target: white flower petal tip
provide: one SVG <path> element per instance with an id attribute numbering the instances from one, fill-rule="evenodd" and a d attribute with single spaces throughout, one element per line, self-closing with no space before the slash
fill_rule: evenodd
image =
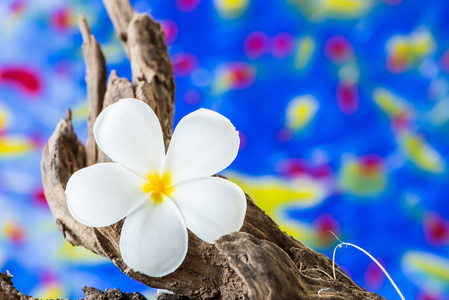
<path id="1" fill-rule="evenodd" d="M 162 277 L 175 271 L 183 262 L 187 253 L 188 245 L 188 236 L 186 227 L 182 216 L 175 204 L 166 195 L 160 204 L 145 207 L 128 216 L 125 221 L 122 231 L 120 242 L 120 248 L 123 260 L 133 270 L 147 275 L 153 277 Z"/>
<path id="2" fill-rule="evenodd" d="M 193 112 L 181 119 L 174 132 L 172 138 L 167 154 L 164 170 L 171 173 L 174 184 L 187 180 L 196 178 L 207 177 L 217 173 L 229 166 L 236 157 L 239 149 L 240 141 L 239 135 L 230 120 L 218 113 L 207 109 L 200 109 Z"/>
<path id="3" fill-rule="evenodd" d="M 244 223 L 247 207 L 246 196 L 240 187 L 233 183 L 225 179 L 213 177 L 189 181 L 179 184 L 171 195 L 172 199 L 177 205 L 182 213 L 187 226 L 192 232 L 204 241 L 212 244 L 222 236 L 240 230 Z"/>
<path id="4" fill-rule="evenodd" d="M 165 153 L 165 149 L 161 127 L 158 119 L 153 110 L 145 103 L 136 99 L 129 98 L 122 99 L 104 109 L 97 118 L 93 129 L 96 142 L 103 152 L 116 162 L 142 177 L 145 178 L 146 174 L 153 171 L 160 172 L 163 166 Z"/>
<path id="5" fill-rule="evenodd" d="M 80 170 L 74 173 L 69 179 L 65 192 L 69 211 L 76 220 L 85 225 L 92 227 L 101 227 L 108 226 L 115 223 L 123 218 L 133 210 L 141 202 L 148 196 L 141 193 L 141 186 L 145 183 L 142 179 L 128 170 L 118 164 L 112 163 L 100 163 Z"/>

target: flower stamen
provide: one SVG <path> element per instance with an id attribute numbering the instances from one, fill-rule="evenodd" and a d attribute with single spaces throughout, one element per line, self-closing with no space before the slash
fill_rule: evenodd
<path id="1" fill-rule="evenodd" d="M 151 197 L 155 204 L 163 202 L 163 195 L 170 196 L 170 195 L 174 188 L 171 185 L 171 179 L 169 174 L 165 173 L 162 177 L 158 174 L 151 174 L 147 175 L 148 181 L 144 185 L 142 190 L 146 193 L 151 193 Z"/>

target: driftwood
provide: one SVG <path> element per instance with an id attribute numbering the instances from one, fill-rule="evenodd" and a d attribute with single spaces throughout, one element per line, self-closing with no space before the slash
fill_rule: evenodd
<path id="1" fill-rule="evenodd" d="M 119 240 L 123 220 L 106 228 L 89 228 L 75 221 L 68 211 L 64 190 L 69 177 L 76 171 L 93 163 L 107 161 L 107 157 L 97 148 L 92 137 L 92 125 L 102 108 L 124 97 L 136 97 L 150 105 L 155 111 L 162 125 L 166 147 L 171 138 L 175 88 L 172 65 L 169 58 L 161 26 L 148 15 L 136 14 L 127 0 L 103 0 L 118 36 L 130 61 L 132 72 L 132 82 L 118 76 L 113 70 L 107 82 L 105 62 L 100 48 L 82 17 L 79 22 L 84 42 L 83 47 L 86 64 L 86 78 L 89 102 L 88 133 L 89 138 L 86 149 L 77 138 L 73 130 L 70 110 L 59 123 L 44 149 L 42 160 L 42 172 L 45 195 L 57 224 L 66 239 L 75 246 L 82 246 L 109 259 L 125 274 L 149 286 L 172 291 L 175 295 L 161 294 L 157 299 L 384 299 L 374 293 L 370 293 L 357 285 L 337 266 L 337 280 L 332 279 L 332 262 L 324 255 L 314 251 L 288 235 L 247 196 L 248 207 L 244 225 L 240 232 L 224 236 L 213 245 L 204 242 L 189 232 L 189 249 L 185 260 L 177 271 L 162 278 L 153 278 L 131 270 L 122 260 L 119 249 Z M 140 299 L 134 294 L 133 298 L 129 295 L 113 299 Z M 88 293 L 100 295 L 98 290 L 92 289 Z"/>

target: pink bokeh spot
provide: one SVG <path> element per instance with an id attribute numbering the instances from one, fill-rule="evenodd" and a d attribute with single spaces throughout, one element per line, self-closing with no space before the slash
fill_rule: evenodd
<path id="1" fill-rule="evenodd" d="M 48 205 L 44 192 L 43 188 L 37 188 L 33 193 L 32 197 L 34 202 L 39 205 L 43 206 L 47 206 L 48 208 Z"/>
<path id="2" fill-rule="evenodd" d="M 200 0 L 176 0 L 176 6 L 179 11 L 184 12 L 190 12 L 196 9 L 200 3 L 202 1 Z"/>
<path id="3" fill-rule="evenodd" d="M 336 95 L 338 108 L 345 114 L 352 114 L 356 112 L 359 106 L 359 101 L 358 88 L 356 84 L 348 83 L 344 82 L 340 82 L 337 88 L 337 93 Z"/>
<path id="4" fill-rule="evenodd" d="M 234 89 L 243 89 L 248 87 L 254 83 L 255 79 L 255 69 L 251 65 L 244 63 L 233 63 L 229 65 L 228 73 L 228 77 L 230 80 L 231 87 Z"/>
<path id="5" fill-rule="evenodd" d="M 331 232 L 338 236 L 340 235 L 340 225 L 338 221 L 332 215 L 327 213 L 323 213 L 317 217 L 317 218 L 314 222 L 315 227 L 319 238 L 322 243 L 326 245 L 330 245 L 337 241 L 334 236 Z"/>
<path id="6" fill-rule="evenodd" d="M 174 71 L 175 75 L 181 77 L 188 76 L 196 69 L 198 65 L 198 61 L 196 56 L 190 53 L 180 52 L 181 53 L 174 54 L 172 58 L 173 65 L 174 67 Z"/>
<path id="7" fill-rule="evenodd" d="M 440 62 L 441 68 L 445 71 L 443 72 L 449 73 L 449 50 L 446 50 L 441 57 Z"/>
<path id="8" fill-rule="evenodd" d="M 168 44 L 172 44 L 176 39 L 178 34 L 178 29 L 177 25 L 174 21 L 167 19 L 160 21 L 160 22 L 162 26 L 163 32 L 166 39 L 166 43 Z"/>
<path id="9" fill-rule="evenodd" d="M 368 177 L 370 176 L 374 176 L 379 174 L 382 172 L 383 166 L 382 158 L 376 154 L 368 154 L 363 156 L 359 158 L 360 166 L 360 170 L 362 174 L 363 175 Z"/>
<path id="10" fill-rule="evenodd" d="M 325 44 L 324 49 L 326 57 L 331 61 L 335 63 L 340 63 L 345 61 L 349 59 L 353 54 L 353 50 L 352 46 L 346 38 L 340 35 L 336 35 L 328 39 Z"/>
<path id="11" fill-rule="evenodd" d="M 294 49 L 295 39 L 291 34 L 287 33 L 283 32 L 285 33 L 280 33 L 274 37 L 272 39 L 272 46 L 271 51 L 273 56 L 280 59 L 288 57 Z"/>
<path id="12" fill-rule="evenodd" d="M 267 50 L 268 40 L 268 36 L 263 32 L 259 31 L 255 31 L 248 35 L 244 42 L 244 50 L 247 56 L 252 59 L 256 59 L 259 58 L 265 54 Z"/>
<path id="13" fill-rule="evenodd" d="M 365 271 L 364 277 L 365 283 L 366 285 L 369 290 L 377 291 L 381 289 L 383 285 L 385 276 L 383 272 L 375 262 L 371 262 L 368 266 Z M 381 264 L 383 267 L 384 265 L 382 259 L 376 258 Z"/>
<path id="14" fill-rule="evenodd" d="M 57 10 L 52 14 L 51 18 L 51 22 L 52 26 L 59 30 L 63 30 L 69 28 L 71 25 L 71 16 L 69 8 L 65 7 L 64 7 Z"/>

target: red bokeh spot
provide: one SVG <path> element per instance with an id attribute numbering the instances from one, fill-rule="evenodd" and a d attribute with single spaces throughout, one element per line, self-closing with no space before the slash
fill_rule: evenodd
<path id="1" fill-rule="evenodd" d="M 48 204 L 45 196 L 44 191 L 42 188 L 38 188 L 40 189 L 35 190 L 33 194 L 33 201 L 38 204 L 44 206 L 48 206 Z"/>
<path id="2" fill-rule="evenodd" d="M 25 237 L 25 233 L 21 226 L 18 223 L 14 222 L 8 222 L 5 226 L 4 231 L 5 235 L 10 239 L 13 244 L 18 244 L 24 241 Z"/>
<path id="3" fill-rule="evenodd" d="M 195 55 L 188 53 L 181 52 L 173 55 L 172 60 L 174 68 L 174 72 L 176 76 L 180 76 L 180 77 L 189 75 L 194 71 L 198 64 L 198 61 Z"/>
<path id="4" fill-rule="evenodd" d="M 353 52 L 352 46 L 346 38 L 342 36 L 339 35 L 329 38 L 325 44 L 324 48 L 325 54 L 328 58 L 330 60 L 335 63 L 339 63 L 348 60 L 352 56 Z"/>
<path id="5" fill-rule="evenodd" d="M 449 245 L 449 221 L 445 220 L 438 214 L 434 212 L 427 212 L 424 216 L 423 224 L 425 237 L 428 243 L 433 246 L 444 246 Z"/>
<path id="6" fill-rule="evenodd" d="M 70 8 L 65 7 L 59 9 L 55 11 L 51 17 L 51 23 L 55 28 L 59 30 L 63 30 L 69 28 L 71 24 L 71 15 L 69 9 Z"/>
<path id="7" fill-rule="evenodd" d="M 289 160 L 283 161 L 280 170 L 283 176 L 290 177 L 294 177 L 303 176 L 307 174 L 308 172 L 308 167 L 306 161 L 305 161 L 301 159 L 293 159 Z"/>
<path id="8" fill-rule="evenodd" d="M 291 34 L 287 33 L 279 33 L 279 34 L 272 38 L 272 55 L 278 58 L 284 58 L 288 56 L 293 50 L 295 42 L 294 38 Z"/>
<path id="9" fill-rule="evenodd" d="M 336 219 L 332 215 L 327 213 L 323 213 L 317 217 L 317 218 L 314 222 L 315 227 L 317 231 L 318 237 L 323 244 L 328 245 L 333 244 L 337 241 L 334 236 L 331 232 L 338 236 L 340 235 L 340 225 Z"/>
<path id="10" fill-rule="evenodd" d="M 345 114 L 351 114 L 357 111 L 359 105 L 359 101 L 358 88 L 356 84 L 346 83 L 341 81 L 338 86 L 336 95 L 338 108 Z"/>
<path id="11" fill-rule="evenodd" d="M 360 157 L 359 159 L 362 175 L 367 176 L 374 176 L 379 174 L 382 170 L 382 158 L 379 156 L 375 154 L 370 154 Z"/>
<path id="12" fill-rule="evenodd" d="M 37 94 L 41 91 L 42 87 L 40 79 L 37 73 L 30 69 L 26 67 L 4 67 L 0 69 L 0 83 L 13 85 L 20 89 L 20 90 L 29 94 Z"/>
<path id="13" fill-rule="evenodd" d="M 406 71 L 408 67 L 408 59 L 406 55 L 397 53 L 399 54 L 394 54 L 390 55 L 387 59 L 387 68 L 390 72 L 394 74 L 398 74 L 402 73 Z"/>
<path id="14" fill-rule="evenodd" d="M 245 52 L 248 57 L 254 59 L 259 58 L 265 54 L 267 50 L 268 41 L 268 37 L 265 33 L 258 31 L 256 31 L 247 36 L 247 37 L 244 42 L 244 50 Z"/>
<path id="15" fill-rule="evenodd" d="M 230 82 L 231 85 L 233 89 L 242 89 L 246 88 L 252 84 L 254 82 L 255 78 L 255 72 L 254 68 L 249 65 L 242 63 L 236 63 L 230 65 L 228 71 Z"/>
<path id="16" fill-rule="evenodd" d="M 192 11 L 197 8 L 201 0 L 176 0 L 176 5 L 177 9 L 183 12 L 188 12 Z"/>

